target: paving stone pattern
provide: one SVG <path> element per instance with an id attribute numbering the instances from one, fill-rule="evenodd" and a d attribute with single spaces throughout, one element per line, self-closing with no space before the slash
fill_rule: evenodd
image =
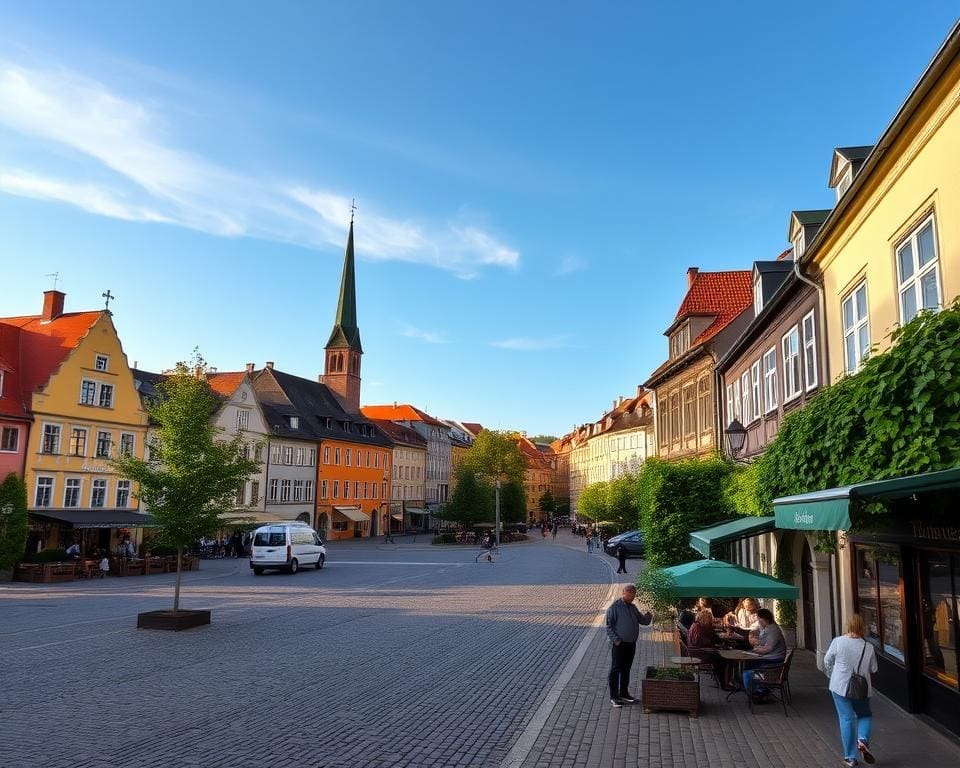
<path id="1" fill-rule="evenodd" d="M 136 577 L 55 585 L 9 585 L 0 590 L 0 662 L 4 671 L 0 697 L 0 767 L 105 768 L 132 766 L 310 766 L 314 767 L 499 766 L 566 659 L 595 618 L 609 587 L 609 571 L 600 560 L 544 542 L 505 547 L 498 563 L 473 563 L 473 550 L 350 542 L 333 546 L 325 570 L 253 577 L 244 561 L 205 562 L 200 572 L 185 574 L 184 607 L 214 607 L 213 625 L 181 634 L 133 630 L 135 612 L 167 606 L 172 576 Z"/>

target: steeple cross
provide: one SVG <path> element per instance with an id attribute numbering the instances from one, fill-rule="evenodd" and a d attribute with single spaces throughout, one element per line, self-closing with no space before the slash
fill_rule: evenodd
<path id="1" fill-rule="evenodd" d="M 357 208 L 355 201 L 355 198 L 352 198 L 350 207 L 351 213 L 351 224 L 353 223 L 354 219 L 354 215 Z"/>
<path id="2" fill-rule="evenodd" d="M 105 298 L 105 308 L 109 311 L 109 305 L 110 301 L 116 298 L 108 289 L 106 292 L 102 293 L 102 297 Z"/>

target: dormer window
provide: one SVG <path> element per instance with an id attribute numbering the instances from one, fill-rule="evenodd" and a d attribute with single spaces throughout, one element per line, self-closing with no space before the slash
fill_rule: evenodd
<path id="1" fill-rule="evenodd" d="M 793 241 L 793 249 L 794 251 L 793 256 L 794 260 L 799 260 L 805 249 L 805 237 L 803 228 L 800 228 L 795 239 Z"/>
<path id="2" fill-rule="evenodd" d="M 690 329 L 689 324 L 685 324 L 670 337 L 670 354 L 671 358 L 677 358 L 684 354 L 690 347 Z"/>
<path id="3" fill-rule="evenodd" d="M 292 416 L 288 416 L 288 421 L 290 429 L 299 429 L 299 420 L 298 416 L 294 416 L 290 415 Z"/>
<path id="4" fill-rule="evenodd" d="M 838 202 L 849 188 L 852 184 L 853 178 L 853 170 L 852 165 L 848 165 L 842 175 L 836 186 L 836 198 Z"/>
<path id="5" fill-rule="evenodd" d="M 757 317 L 761 312 L 763 308 L 763 302 L 762 279 L 760 271 L 757 269 L 754 270 L 753 286 L 754 306 L 754 316 Z"/>

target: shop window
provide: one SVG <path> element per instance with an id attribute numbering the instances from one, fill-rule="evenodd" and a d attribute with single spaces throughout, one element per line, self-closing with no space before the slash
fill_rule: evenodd
<path id="1" fill-rule="evenodd" d="M 900 661 L 904 662 L 903 614 L 901 588 L 901 563 L 899 554 L 893 550 L 885 548 L 874 548 L 855 546 L 855 561 L 857 569 L 857 608 L 868 628 L 868 639 L 883 653 Z"/>
<path id="2" fill-rule="evenodd" d="M 919 562 L 922 621 L 922 637 L 923 669 L 927 675 L 944 684 L 957 689 L 958 679 L 957 645 L 958 641 L 957 613 L 960 606 L 960 556 L 952 556 L 943 552 L 921 552 Z"/>

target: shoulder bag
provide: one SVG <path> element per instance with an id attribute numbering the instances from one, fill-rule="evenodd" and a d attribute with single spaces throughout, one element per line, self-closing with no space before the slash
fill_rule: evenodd
<path id="1" fill-rule="evenodd" d="M 869 686 L 866 677 L 860 674 L 860 670 L 865 652 L 866 648 L 866 640 L 864 640 L 864 644 L 856 670 L 851 676 L 846 688 L 845 697 L 860 700 L 867 699 L 869 694 Z"/>

